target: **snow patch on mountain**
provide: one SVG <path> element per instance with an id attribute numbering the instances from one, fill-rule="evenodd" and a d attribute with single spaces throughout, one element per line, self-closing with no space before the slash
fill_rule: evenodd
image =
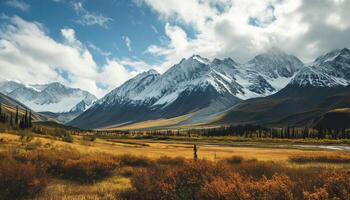
<path id="1" fill-rule="evenodd" d="M 198 55 L 194 55 L 187 59 L 183 59 L 161 75 L 154 70 L 142 73 L 129 80 L 114 90 L 98 101 L 98 104 L 104 104 L 108 105 L 116 103 L 135 105 L 139 104 L 151 107 L 158 107 L 156 106 L 166 107 L 176 100 L 185 91 L 192 91 L 196 90 L 204 91 L 208 88 L 213 88 L 219 94 L 223 96 L 227 95 L 244 99 L 266 96 L 275 93 L 286 85 L 293 78 L 295 74 L 304 64 L 294 56 L 288 55 L 277 49 L 273 49 L 263 54 L 257 56 L 246 64 L 239 64 L 230 58 L 220 59 L 215 58 L 211 61 Z"/>

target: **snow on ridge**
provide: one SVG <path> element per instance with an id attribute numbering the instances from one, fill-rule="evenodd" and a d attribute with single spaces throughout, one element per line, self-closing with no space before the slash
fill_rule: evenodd
<path id="1" fill-rule="evenodd" d="M 144 72 L 131 79 L 108 94 L 103 99 L 99 100 L 99 104 L 103 104 L 104 100 L 106 104 L 112 104 L 114 101 L 119 102 L 128 102 L 134 104 L 146 102 L 155 105 L 167 105 L 175 100 L 182 91 L 187 90 L 192 90 L 196 88 L 204 88 L 211 86 L 220 94 L 226 93 L 230 95 L 245 99 L 256 97 L 269 95 L 276 92 L 287 84 L 291 80 L 302 63 L 296 58 L 279 51 L 275 50 L 262 55 L 263 59 L 261 64 L 258 55 L 255 63 L 241 64 L 237 63 L 230 58 L 226 58 L 222 60 L 216 58 L 211 61 L 198 55 L 194 55 L 187 59 L 183 59 L 161 75 L 157 74 L 157 78 L 151 79 L 144 78 L 144 76 L 153 76 Z M 276 65 L 272 67 L 276 72 L 277 76 L 269 75 L 269 71 L 264 71 L 266 63 L 271 63 Z M 284 73 L 277 73 L 278 68 L 285 66 L 285 71 L 292 73 L 291 77 L 284 76 Z M 261 69 L 253 69 L 258 65 L 262 65 Z M 283 65 L 283 61 L 288 64 Z M 268 67 L 266 70 L 270 70 Z M 258 85 L 262 82 L 262 85 Z"/>

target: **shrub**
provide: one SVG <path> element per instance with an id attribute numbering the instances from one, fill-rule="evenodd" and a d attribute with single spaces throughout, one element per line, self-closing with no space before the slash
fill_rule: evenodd
<path id="1" fill-rule="evenodd" d="M 45 174 L 44 170 L 41 169 L 30 163 L 19 163 L 12 159 L 7 157 L 0 160 L 0 199 L 16 199 L 21 198 L 27 196 L 31 196 L 35 194 L 41 190 L 45 187 L 48 181 L 47 177 Z"/>
<path id="2" fill-rule="evenodd" d="M 185 160 L 184 158 L 180 157 L 172 158 L 164 156 L 162 157 L 161 157 L 157 160 L 157 164 L 164 165 L 176 166 L 180 166 L 184 164 Z"/>
<path id="3" fill-rule="evenodd" d="M 235 171 L 244 176 L 251 177 L 255 179 L 259 179 L 263 177 L 264 176 L 268 178 L 270 178 L 276 173 L 280 174 L 286 171 L 286 167 L 283 166 L 277 163 L 271 162 L 266 162 L 253 160 L 251 161 L 246 161 L 236 165 L 231 165 L 233 171 Z"/>
<path id="4" fill-rule="evenodd" d="M 230 164 L 238 164 L 242 163 L 243 159 L 243 157 L 237 156 L 233 156 L 224 160 L 225 161 Z"/>
<path id="5" fill-rule="evenodd" d="M 229 199 L 235 199 L 258 200 L 262 199 L 281 200 L 289 200 L 293 199 L 293 195 L 291 190 L 292 186 L 292 183 L 287 176 L 279 175 L 274 175 L 271 180 L 264 177 L 259 180 L 255 181 L 251 179 L 242 177 L 236 173 L 232 173 L 225 181 L 224 177 L 217 177 L 210 182 L 205 184 L 202 191 L 202 195 L 201 199 L 210 199 L 214 200 Z"/>
<path id="6" fill-rule="evenodd" d="M 145 157 L 140 157 L 129 155 L 123 155 L 116 158 L 119 162 L 120 166 L 124 166 L 139 167 L 147 167 L 154 163 L 149 159 Z"/>
<path id="7" fill-rule="evenodd" d="M 312 200 L 329 199 L 350 199 L 350 170 L 345 171 L 341 170 L 337 172 L 328 173 L 330 172 L 328 172 L 323 174 L 323 186 L 320 187 L 311 192 L 309 191 L 304 192 L 304 199 Z"/>
<path id="8" fill-rule="evenodd" d="M 90 156 L 84 156 L 77 160 L 69 160 L 65 161 L 62 167 L 62 176 L 65 178 L 82 182 L 93 182 L 100 179 L 104 178 L 110 175 L 117 166 L 116 162 L 113 157 L 105 155 L 96 155 Z"/>
<path id="9" fill-rule="evenodd" d="M 217 164 L 207 161 L 200 160 L 196 161 L 190 161 L 186 160 L 183 166 L 159 166 L 145 169 L 141 169 L 135 173 L 131 180 L 134 189 L 129 191 L 124 196 L 128 199 L 143 199 L 147 200 L 160 199 L 201 199 L 206 200 L 245 199 L 249 200 L 260 199 L 265 199 L 288 200 L 293 199 L 292 189 L 293 187 L 292 181 L 285 175 L 273 175 L 271 179 L 264 177 L 258 180 L 242 176 L 223 163 Z"/>
<path id="10" fill-rule="evenodd" d="M 63 141 L 71 143 L 73 142 L 73 136 L 67 131 L 63 131 L 60 136 L 61 137 Z"/>
<path id="11" fill-rule="evenodd" d="M 85 135 L 81 138 L 85 141 L 89 141 L 92 142 L 96 140 L 96 135 Z"/>
<path id="12" fill-rule="evenodd" d="M 108 176 L 116 168 L 118 164 L 115 158 L 106 154 L 99 154 L 95 153 L 89 154 L 82 154 L 75 150 L 76 149 L 67 148 L 65 149 L 41 149 L 30 151 L 26 151 L 19 149 L 9 152 L 12 156 L 17 162 L 26 163 L 30 163 L 35 165 L 49 174 L 71 180 L 81 182 L 93 182 Z"/>

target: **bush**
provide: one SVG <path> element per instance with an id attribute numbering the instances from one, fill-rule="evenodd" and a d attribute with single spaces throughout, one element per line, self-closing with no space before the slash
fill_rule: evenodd
<path id="1" fill-rule="evenodd" d="M 242 163 L 243 159 L 243 157 L 237 156 L 233 156 L 224 160 L 226 161 L 226 162 L 230 164 L 238 164 Z"/>
<path id="2" fill-rule="evenodd" d="M 37 125 L 32 128 L 32 132 L 43 135 L 48 135 L 62 139 L 62 141 L 68 142 L 71 143 L 73 142 L 73 138 L 70 132 L 70 131 L 67 130 L 62 128 L 51 128 L 43 126 L 39 126 Z"/>
<path id="3" fill-rule="evenodd" d="M 145 157 L 140 157 L 129 155 L 123 155 L 116 158 L 119 162 L 120 166 L 124 166 L 139 167 L 147 167 L 154 163 L 149 159 Z"/>
<path id="4" fill-rule="evenodd" d="M 350 171 L 348 170 L 346 171 L 335 172 L 329 173 L 325 173 L 323 174 L 324 182 L 323 180 L 324 185 L 320 187 L 310 192 L 311 191 L 304 192 L 304 199 L 312 200 L 329 199 L 350 199 Z"/>
<path id="5" fill-rule="evenodd" d="M 85 141 L 89 141 L 92 142 L 96 140 L 96 135 L 85 135 L 81 138 Z"/>
<path id="6" fill-rule="evenodd" d="M 292 189 L 293 184 L 286 175 L 273 175 L 271 179 L 264 177 L 258 180 L 247 177 L 243 177 L 239 174 L 231 170 L 230 167 L 224 164 L 216 164 L 206 161 L 200 160 L 198 161 L 185 161 L 183 166 L 159 166 L 140 170 L 133 176 L 131 181 L 134 189 L 125 193 L 126 199 L 143 199 L 147 200 L 162 199 L 201 199 L 205 200 L 238 199 L 245 199 L 250 200 L 257 199 L 293 199 Z"/>
<path id="7" fill-rule="evenodd" d="M 183 165 L 185 161 L 185 159 L 181 157 L 172 158 L 164 156 L 162 157 L 161 157 L 157 160 L 157 164 L 162 165 L 179 166 Z"/>
<path id="8" fill-rule="evenodd" d="M 45 171 L 38 167 L 30 163 L 20 163 L 8 157 L 0 159 L 0 199 L 16 199 L 21 198 L 27 196 L 31 196 L 35 194 L 41 190 L 45 187 L 48 181 Z"/>
<path id="9" fill-rule="evenodd" d="M 45 171 L 45 172 L 54 176 L 80 182 L 93 182 L 106 177 L 110 175 L 114 169 L 118 166 L 118 164 L 115 158 L 106 154 L 99 154 L 95 153 L 89 154 L 82 154 L 75 150 L 76 149 L 67 148 L 65 149 L 39 149 L 30 151 L 20 150 L 22 149 L 13 150 L 6 154 L 12 155 L 13 159 L 17 161 L 17 162 L 34 164 L 39 168 Z"/>
<path id="10" fill-rule="evenodd" d="M 116 161 L 110 156 L 104 155 L 96 155 L 92 156 L 84 156 L 77 160 L 69 160 L 65 161 L 62 167 L 62 176 L 65 178 L 82 182 L 93 182 L 111 175 L 112 171 L 117 167 Z"/>
<path id="11" fill-rule="evenodd" d="M 63 141 L 71 143 L 73 142 L 73 136 L 67 131 L 63 131 L 60 136 L 61 137 Z"/>

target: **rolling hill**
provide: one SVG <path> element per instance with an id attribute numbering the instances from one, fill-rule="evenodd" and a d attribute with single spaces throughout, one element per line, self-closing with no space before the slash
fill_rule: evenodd
<path id="1" fill-rule="evenodd" d="M 26 110 L 30 111 L 31 109 L 28 108 L 28 107 L 16 100 L 1 93 L 0 94 L 0 101 L 2 108 L 2 112 L 8 114 L 12 113 L 14 115 L 16 111 L 16 107 L 18 106 L 19 113 L 20 115 L 24 115 Z M 45 121 L 49 120 L 48 118 L 40 114 L 33 111 L 32 112 L 32 116 L 34 121 Z"/>

